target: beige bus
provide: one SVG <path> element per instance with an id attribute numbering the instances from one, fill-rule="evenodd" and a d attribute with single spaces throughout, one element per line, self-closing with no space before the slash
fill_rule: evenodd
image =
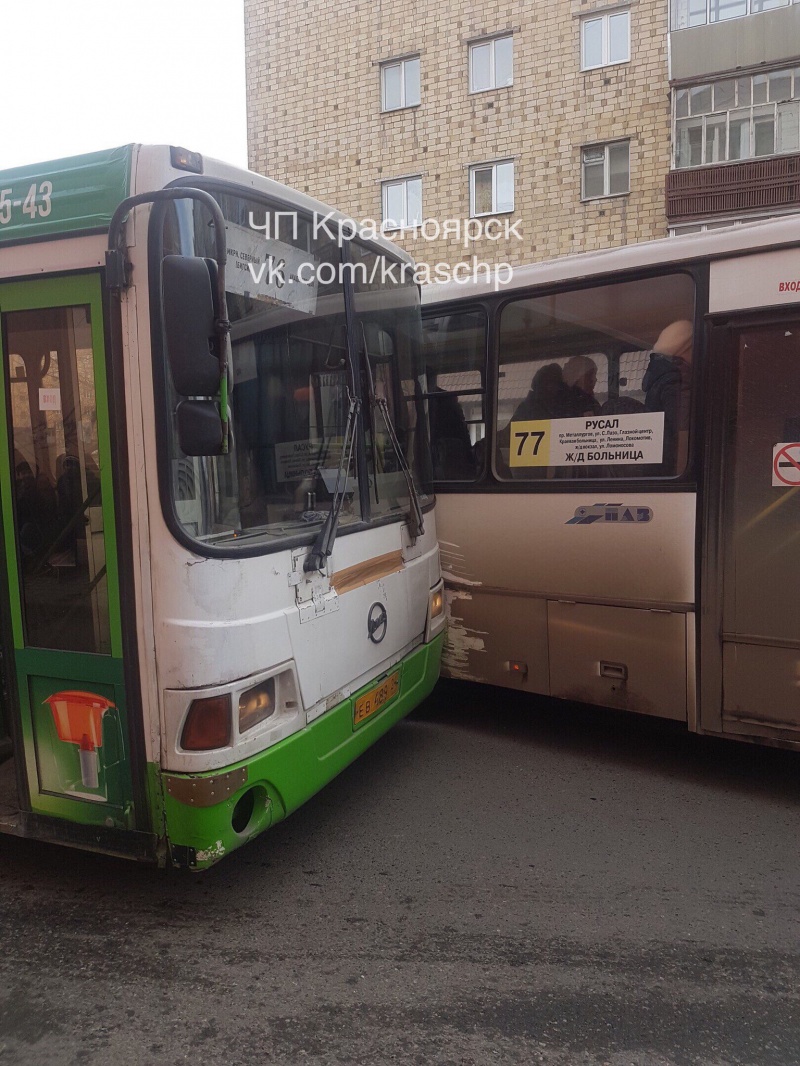
<path id="1" fill-rule="evenodd" d="M 800 744 L 800 394 L 800 219 L 784 218 L 520 267 L 498 292 L 490 282 L 431 286 L 424 291 L 427 397 L 438 509 L 437 521 L 450 617 L 443 673 L 453 677 L 682 721 L 692 731 L 788 745 Z"/>

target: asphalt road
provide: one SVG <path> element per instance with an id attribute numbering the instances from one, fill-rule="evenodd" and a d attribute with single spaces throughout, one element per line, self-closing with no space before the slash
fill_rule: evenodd
<path id="1" fill-rule="evenodd" d="M 450 685 L 294 816 L 202 876 L 173 874 L 30 842 L 0 838 L 0 1066 L 178 1064 L 367 1066 L 523 1064 L 642 1066 L 743 1064 L 793 1066 L 800 1061 L 800 898 L 796 844 L 800 836 L 800 755 L 694 738 L 665 723 Z"/>

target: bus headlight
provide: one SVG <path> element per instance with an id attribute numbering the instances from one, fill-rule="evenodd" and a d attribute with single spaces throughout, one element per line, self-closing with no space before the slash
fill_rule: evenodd
<path id="1" fill-rule="evenodd" d="M 275 711 L 275 678 L 271 677 L 240 694 L 238 709 L 239 734 L 243 733 L 273 715 Z"/>
<path id="2" fill-rule="evenodd" d="M 443 582 L 440 580 L 437 584 L 429 593 L 429 602 L 424 639 L 427 643 L 432 640 L 436 635 L 442 631 L 445 625 L 445 606 Z"/>
<path id="3" fill-rule="evenodd" d="M 439 588 L 430 594 L 430 618 L 433 619 L 437 618 L 442 612 L 444 607 L 443 589 Z"/>

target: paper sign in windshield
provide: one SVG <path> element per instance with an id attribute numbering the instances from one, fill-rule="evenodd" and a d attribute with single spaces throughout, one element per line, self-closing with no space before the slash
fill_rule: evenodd
<path id="1" fill-rule="evenodd" d="M 661 464 L 663 456 L 664 412 L 645 412 L 632 414 L 522 421 L 512 421 L 510 425 L 510 445 L 509 464 L 512 468 L 529 467 L 553 467 Z"/>
<path id="2" fill-rule="evenodd" d="M 266 239 L 260 232 L 227 222 L 226 227 L 227 257 L 225 290 L 269 303 L 282 305 L 307 314 L 315 313 L 317 299 L 316 260 L 308 253 L 277 240 Z"/>
<path id="3" fill-rule="evenodd" d="M 291 441 L 275 445 L 276 478 L 280 482 L 291 482 L 311 478 L 323 467 L 338 468 L 342 451 L 342 442 L 340 438 L 333 440 L 318 439 Z"/>

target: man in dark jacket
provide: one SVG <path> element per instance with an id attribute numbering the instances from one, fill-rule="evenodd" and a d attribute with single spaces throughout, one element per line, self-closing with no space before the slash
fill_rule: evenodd
<path id="1" fill-rule="evenodd" d="M 676 473 L 680 432 L 688 435 L 691 392 L 690 392 L 693 325 L 687 320 L 679 320 L 669 325 L 661 332 L 651 353 L 649 364 L 644 376 L 642 386 L 645 393 L 645 411 L 664 412 L 664 428 L 663 473 Z"/>

